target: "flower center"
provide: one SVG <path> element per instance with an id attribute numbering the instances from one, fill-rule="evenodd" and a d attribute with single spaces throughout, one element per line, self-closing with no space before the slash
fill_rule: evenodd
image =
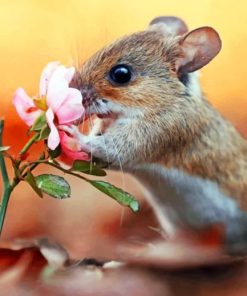
<path id="1" fill-rule="evenodd" d="M 43 97 L 35 98 L 33 100 L 35 105 L 40 109 L 44 111 L 47 111 L 48 107 L 46 102 L 46 98 L 45 96 L 41 96 Z"/>

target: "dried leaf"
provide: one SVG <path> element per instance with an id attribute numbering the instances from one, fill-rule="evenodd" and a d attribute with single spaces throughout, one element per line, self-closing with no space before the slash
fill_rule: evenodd
<path id="1" fill-rule="evenodd" d="M 6 151 L 10 149 L 10 146 L 0 146 L 0 153 Z"/>
<path id="2" fill-rule="evenodd" d="M 41 254 L 45 257 L 51 267 L 55 269 L 59 269 L 65 267 L 65 266 L 69 261 L 69 256 L 67 252 L 62 246 L 57 243 L 51 241 L 46 238 L 45 238 L 38 240 L 38 245 L 40 249 Z"/>
<path id="3" fill-rule="evenodd" d="M 130 246 L 122 247 L 119 251 L 126 262 L 136 265 L 157 267 L 167 269 L 180 269 L 196 267 L 207 266 L 219 265 L 224 263 L 233 262 L 237 258 L 230 257 L 225 255 L 216 249 L 195 245 L 194 243 L 190 243 L 183 241 L 153 241 L 152 243 L 140 246 Z"/>

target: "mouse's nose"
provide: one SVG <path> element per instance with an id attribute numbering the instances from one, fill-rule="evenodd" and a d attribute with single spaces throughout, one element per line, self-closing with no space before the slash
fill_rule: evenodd
<path id="1" fill-rule="evenodd" d="M 80 91 L 82 95 L 83 100 L 82 101 L 83 106 L 86 107 L 90 105 L 95 98 L 95 93 L 91 87 L 84 87 L 80 88 Z"/>
<path id="2" fill-rule="evenodd" d="M 85 81 L 83 81 L 81 74 L 79 71 L 76 71 L 71 82 L 70 83 L 70 87 L 76 88 L 77 89 L 81 92 L 82 98 L 82 103 L 84 107 L 86 107 L 90 105 L 95 98 L 96 100 L 96 94 L 92 87 L 85 84 Z"/>

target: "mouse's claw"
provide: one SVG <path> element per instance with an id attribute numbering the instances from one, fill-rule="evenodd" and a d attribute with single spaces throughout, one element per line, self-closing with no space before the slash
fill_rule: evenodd
<path id="1" fill-rule="evenodd" d="M 78 148 L 78 150 L 85 151 L 83 152 L 91 153 L 92 148 L 91 147 L 89 143 L 89 141 L 90 137 L 87 136 L 82 134 L 80 131 L 79 127 L 75 125 L 69 125 L 71 126 L 65 125 L 61 125 L 58 127 L 60 131 L 64 131 L 65 132 L 73 139 L 74 143 Z"/>
<path id="2" fill-rule="evenodd" d="M 65 132 L 71 136 L 72 137 L 78 140 L 80 139 L 82 135 L 80 131 L 78 126 L 74 125 L 69 125 L 71 126 L 65 125 L 60 125 L 59 124 L 58 129 Z"/>

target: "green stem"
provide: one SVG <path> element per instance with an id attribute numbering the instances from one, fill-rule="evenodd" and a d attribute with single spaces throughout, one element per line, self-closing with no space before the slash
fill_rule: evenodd
<path id="1" fill-rule="evenodd" d="M 38 164 L 42 163 L 53 167 L 65 173 L 66 174 L 72 175 L 77 177 L 87 182 L 90 182 L 90 180 L 78 174 L 63 168 L 61 166 L 57 165 L 54 163 L 50 161 L 45 161 L 47 162 L 41 161 L 34 161 L 36 162 L 32 162 Z"/>
<path id="2" fill-rule="evenodd" d="M 36 132 L 25 145 L 20 152 L 20 156 L 21 155 L 25 154 L 28 150 L 38 139 L 40 135 L 37 133 Z"/>
<path id="3" fill-rule="evenodd" d="M 45 159 L 45 155 L 41 155 L 38 160 L 31 163 L 25 165 L 21 170 L 22 175 L 22 179 L 24 179 L 27 175 L 28 172 L 26 171 L 25 173 L 25 169 L 29 168 L 28 169 L 28 171 L 32 172 L 38 165 L 42 163 L 46 163 L 48 161 L 46 160 Z"/>
<path id="4" fill-rule="evenodd" d="M 3 153 L 0 153 L 0 165 L 1 171 L 4 187 L 7 187 L 9 184 L 9 178 L 8 176 L 6 167 L 4 158 Z M 2 141 L 2 137 L 4 125 L 4 121 L 2 120 L 0 120 L 0 146 L 4 145 L 3 144 Z"/>
<path id="5" fill-rule="evenodd" d="M 9 201 L 11 193 L 16 186 L 21 180 L 18 176 L 15 176 L 14 180 L 13 180 L 12 184 L 10 183 L 6 167 L 5 160 L 3 154 L 4 153 L 0 153 L 0 167 L 3 183 L 3 192 L 1 201 L 0 216 L 0 237 L 2 232 L 5 218 Z M 26 144 L 22 149 L 19 154 L 22 155 L 26 153 L 29 149 L 39 138 L 39 134 L 37 133 L 32 136 L 32 137 Z M 4 126 L 4 121 L 0 119 L 0 146 L 2 146 L 2 138 Z M 16 165 L 17 169 L 18 169 L 21 162 L 21 158 L 15 165 Z M 31 171 L 32 170 L 39 164 L 35 164 L 31 167 Z"/>
<path id="6" fill-rule="evenodd" d="M 11 194 L 13 190 L 16 185 L 10 185 L 6 188 L 5 186 L 4 190 L 0 211 L 0 236 L 1 236 L 3 228 L 5 218 L 9 201 L 10 197 Z"/>
<path id="7" fill-rule="evenodd" d="M 2 232 L 2 230 L 7 208 L 10 196 L 11 193 L 14 187 L 12 187 L 9 181 L 9 179 L 4 158 L 3 153 L 0 153 L 0 166 L 3 183 L 3 192 L 1 201 L 0 216 L 0 236 Z M 2 120 L 0 120 L 0 146 L 2 146 L 2 137 L 4 126 L 4 121 Z"/>
<path id="8" fill-rule="evenodd" d="M 1 235 L 5 218 L 9 201 L 10 197 L 11 194 L 14 189 L 19 183 L 22 180 L 15 178 L 14 179 L 12 183 L 13 184 L 8 183 L 7 186 L 4 186 L 4 190 L 1 207 L 0 210 L 0 237 Z M 30 171 L 31 171 L 36 168 L 39 164 L 40 163 L 35 163 L 30 166 Z M 26 174 L 25 173 L 22 177 L 24 178 Z M 41 158 L 42 160 L 42 157 Z"/>

